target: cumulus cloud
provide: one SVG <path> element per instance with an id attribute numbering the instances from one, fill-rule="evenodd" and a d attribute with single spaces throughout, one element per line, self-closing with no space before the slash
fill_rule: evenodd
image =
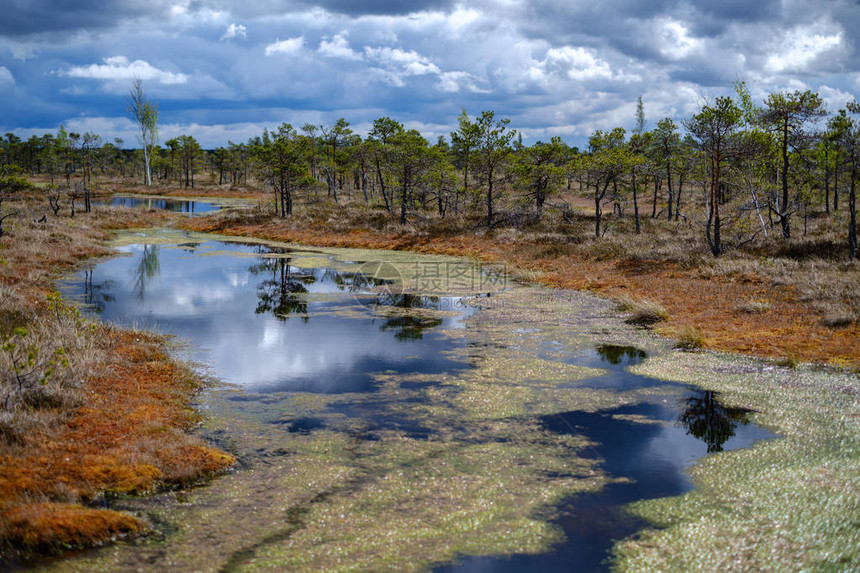
<path id="1" fill-rule="evenodd" d="M 319 54 L 326 57 L 357 61 L 362 60 L 362 55 L 351 48 L 348 41 L 345 33 L 340 33 L 329 39 L 323 39 L 320 43 L 318 51 Z"/>
<path id="2" fill-rule="evenodd" d="M 594 50 L 581 47 L 567 46 L 547 49 L 544 59 L 535 62 L 528 71 L 530 77 L 545 85 L 555 77 L 560 77 L 578 81 L 604 79 L 609 79 L 613 77 L 613 73 L 609 63 L 599 57 Z"/>
<path id="3" fill-rule="evenodd" d="M 838 47 L 842 44 L 843 38 L 841 31 L 833 31 L 829 33 L 818 30 L 819 26 L 811 27 L 801 26 L 788 31 L 778 44 L 773 52 L 768 58 L 766 64 L 767 69 L 772 72 L 799 72 L 808 71 L 810 66 L 821 56 Z"/>
<path id="4" fill-rule="evenodd" d="M 440 73 L 439 68 L 427 58 L 419 54 L 414 50 L 405 51 L 399 48 L 383 47 L 379 48 L 371 47 L 365 47 L 365 53 L 369 59 L 377 61 L 389 67 L 397 67 L 402 68 L 407 75 L 421 75 L 431 73 Z"/>
<path id="5" fill-rule="evenodd" d="M 674 60 L 685 58 L 700 47 L 701 41 L 691 35 L 691 32 L 684 23 L 673 19 L 664 20 L 660 25 L 660 38 L 661 40 L 660 51 L 665 57 Z"/>
<path id="6" fill-rule="evenodd" d="M 364 52 L 367 59 L 377 63 L 380 67 L 371 68 L 373 72 L 387 83 L 395 87 L 402 87 L 406 85 L 406 78 L 413 76 L 419 76 L 431 74 L 437 75 L 442 72 L 437 65 L 413 50 L 405 51 L 399 48 L 383 47 L 365 47 Z"/>
<path id="7" fill-rule="evenodd" d="M 481 11 L 473 8 L 464 8 L 458 5 L 455 10 L 446 16 L 445 35 L 449 38 L 459 38 L 476 24 L 479 22 L 483 15 Z"/>
<path id="8" fill-rule="evenodd" d="M 401 88 L 407 86 L 407 79 L 411 77 L 430 76 L 438 78 L 436 89 L 446 93 L 457 93 L 461 91 L 469 91 L 475 93 L 487 93 L 487 90 L 480 87 L 480 79 L 463 70 L 444 71 L 428 57 L 420 54 L 414 50 L 404 50 L 400 48 L 384 47 L 373 47 L 365 46 L 364 51 L 365 59 L 377 65 L 370 70 L 384 82 L 391 86 Z"/>
<path id="9" fill-rule="evenodd" d="M 854 95 L 848 92 L 830 87 L 831 86 L 823 85 L 816 89 L 821 96 L 828 110 L 833 112 L 846 107 L 847 104 L 855 99 Z M 860 88 L 860 76 L 858 76 L 858 82 L 857 87 Z"/>
<path id="10" fill-rule="evenodd" d="M 246 26 L 239 24 L 231 23 L 227 28 L 223 35 L 221 36 L 220 40 L 225 40 L 233 38 L 238 38 L 247 39 L 247 30 Z"/>
<path id="11" fill-rule="evenodd" d="M 207 6 L 205 3 L 193 3 L 186 1 L 171 5 L 168 13 L 171 22 L 176 26 L 183 28 L 191 28 L 202 24 L 207 25 L 216 24 L 220 24 L 228 20 L 230 14 L 223 10 Z"/>
<path id="12" fill-rule="evenodd" d="M 464 71 L 453 71 L 440 74 L 438 87 L 441 91 L 449 93 L 457 93 L 463 90 L 469 91 L 475 93 L 489 93 L 489 90 L 480 86 L 479 81 L 476 77 L 469 73 Z"/>
<path id="13" fill-rule="evenodd" d="M 156 68 L 144 60 L 138 60 L 130 61 L 126 56 L 114 56 L 103 59 L 104 64 L 91 64 L 87 66 L 76 66 L 60 73 L 69 77 L 108 80 L 129 80 L 137 78 L 144 80 L 150 80 L 169 85 L 187 83 L 188 78 L 187 74 L 170 72 Z"/>
<path id="14" fill-rule="evenodd" d="M 275 42 L 266 46 L 265 51 L 265 55 L 268 57 L 278 54 L 295 54 L 302 50 L 304 46 L 304 37 L 302 36 L 297 37 Z"/>

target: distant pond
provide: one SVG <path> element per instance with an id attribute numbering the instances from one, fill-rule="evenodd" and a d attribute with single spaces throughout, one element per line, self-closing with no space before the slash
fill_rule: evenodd
<path id="1" fill-rule="evenodd" d="M 161 531 L 146 540 L 107 547 L 53 563 L 53 570 L 132 570 L 150 567 L 183 571 L 299 570 L 534 571 L 548 572 L 604 570 L 613 543 L 647 526 L 624 512 L 624 505 L 635 500 L 682 494 L 693 487 L 685 470 L 701 456 L 744 447 L 773 436 L 750 421 L 750 411 L 723 406 L 718 394 L 631 373 L 650 353 L 638 345 L 643 335 L 612 317 L 605 304 L 588 295 L 566 294 L 563 305 L 552 290 L 515 284 L 501 269 L 459 259 L 388 252 L 306 248 L 162 230 L 121 237 L 115 258 L 101 261 L 62 284 L 64 294 L 85 304 L 105 321 L 172 333 L 188 345 L 182 353 L 223 384 L 204 392 L 200 405 L 208 418 L 202 433 L 240 458 L 239 469 L 191 492 L 115 501 L 115 506 L 147 516 Z"/>
<path id="2" fill-rule="evenodd" d="M 204 214 L 219 210 L 221 208 L 219 204 L 212 202 L 195 199 L 185 199 L 141 196 L 116 194 L 104 202 L 96 201 L 95 204 L 103 204 L 113 206 L 119 206 L 133 208 L 141 208 L 163 210 L 191 215 L 195 215 Z"/>

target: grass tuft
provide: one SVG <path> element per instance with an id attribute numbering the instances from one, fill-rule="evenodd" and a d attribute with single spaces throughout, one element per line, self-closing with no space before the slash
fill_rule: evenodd
<path id="1" fill-rule="evenodd" d="M 775 359 L 774 362 L 776 365 L 784 368 L 793 369 L 797 368 L 801 362 L 795 355 L 791 354 L 786 354 Z"/>
<path id="2" fill-rule="evenodd" d="M 619 299 L 618 306 L 619 310 L 630 315 L 624 322 L 640 326 L 651 326 L 668 318 L 668 311 L 658 302 L 647 298 L 637 299 L 628 296 L 624 296 Z"/>
<path id="3" fill-rule="evenodd" d="M 706 344 L 706 339 L 702 331 L 694 326 L 690 325 L 683 325 L 674 329 L 673 338 L 676 338 L 675 348 L 686 350 L 696 350 L 704 348 Z"/>
<path id="4" fill-rule="evenodd" d="M 120 537 L 145 531 L 146 524 L 133 516 L 111 510 L 87 508 L 81 505 L 44 502 L 11 506 L 4 509 L 4 518 L 0 523 L 0 549 L 13 550 L 20 554 L 55 553 L 61 550 L 80 548 L 102 543 Z"/>
<path id="5" fill-rule="evenodd" d="M 843 307 L 830 308 L 821 320 L 821 324 L 830 328 L 842 328 L 847 327 L 857 321 L 857 315 L 853 312 Z"/>

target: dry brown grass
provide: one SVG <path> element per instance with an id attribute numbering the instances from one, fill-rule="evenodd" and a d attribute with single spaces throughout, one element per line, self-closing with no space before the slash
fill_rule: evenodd
<path id="1" fill-rule="evenodd" d="M 27 326 L 19 326 L 5 336 L 0 347 L 0 435 L 8 442 L 22 444 L 26 435 L 38 427 L 47 425 L 51 413 L 70 411 L 80 403 L 82 382 L 93 372 L 98 355 L 93 352 L 92 339 L 76 310 L 65 307 L 58 299 L 53 299 L 48 314 L 36 314 L 27 321 Z M 0 304 L 4 308 L 18 298 L 9 295 Z"/>
<path id="2" fill-rule="evenodd" d="M 101 243 L 110 228 L 137 226 L 166 220 L 164 215 L 125 209 L 98 208 L 90 215 L 49 217 L 47 222 L 35 223 L 41 204 L 22 203 L 17 206 L 24 214 L 9 224 L 9 233 L 0 240 L 0 407 L 0 555 L 28 554 L 90 545 L 143 530 L 147 525 L 131 515 L 82 506 L 105 495 L 142 492 L 167 485 L 189 483 L 232 464 L 234 459 L 186 433 L 199 420 L 189 404 L 201 384 L 197 377 L 165 354 L 165 339 L 150 333 L 117 329 L 85 320 L 76 309 L 68 306 L 51 290 L 57 273 L 71 268 L 84 258 L 108 254 Z"/>
<path id="3" fill-rule="evenodd" d="M 174 179 L 167 181 L 154 179 L 152 186 L 145 186 L 139 178 L 98 176 L 87 184 L 94 196 L 102 196 L 117 193 L 129 193 L 147 195 L 170 196 L 207 196 L 227 198 L 257 198 L 266 195 L 254 187 L 246 184 L 234 185 L 227 183 L 218 185 L 217 176 L 207 173 L 195 177 L 194 187 L 185 187 L 184 182 L 179 182 Z M 51 184 L 50 176 L 27 176 L 31 182 L 41 187 Z M 66 187 L 65 177 L 55 177 L 53 184 L 62 189 Z M 80 178 L 73 178 L 71 184 L 80 183 Z M 79 200 L 79 208 L 84 202 Z"/>

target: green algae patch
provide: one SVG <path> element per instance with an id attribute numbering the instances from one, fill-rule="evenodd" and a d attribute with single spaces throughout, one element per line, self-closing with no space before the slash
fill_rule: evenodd
<path id="1" fill-rule="evenodd" d="M 230 424 L 237 456 L 247 469 L 229 475 L 202 489 L 189 494 L 182 505 L 166 504 L 158 517 L 175 525 L 166 545 L 154 542 L 135 547 L 133 552 L 121 546 L 107 549 L 100 557 L 66 562 L 60 570 L 128 569 L 151 558 L 168 559 L 175 570 L 257 571 L 262 570 L 394 570 L 419 571 L 462 554 L 477 555 L 543 552 L 564 539 L 560 530 L 550 522 L 552 506 L 570 495 L 599 490 L 608 480 L 595 466 L 596 461 L 578 456 L 590 443 L 583 436 L 557 435 L 544 431 L 534 420 L 509 418 L 474 424 L 459 422 L 457 412 L 439 407 L 444 422 L 429 439 L 417 439 L 396 431 L 374 430 L 319 407 L 319 401 L 307 395 L 288 400 L 245 400 L 230 406 Z M 317 414 L 326 426 L 303 434 L 286 434 L 270 422 Z M 216 411 L 210 420 L 222 419 Z"/>
<path id="2" fill-rule="evenodd" d="M 563 388 L 559 385 L 591 377 L 588 368 L 570 367 L 563 368 L 532 362 L 518 365 L 515 358 L 506 358 L 489 362 L 476 373 L 469 373 L 468 379 L 456 381 L 460 389 L 453 399 L 466 413 L 468 419 L 500 418 L 530 415 L 538 416 L 571 410 L 594 411 L 621 406 L 626 403 L 634 403 L 640 401 L 631 394 L 631 398 L 615 392 L 592 389 Z"/>
<path id="3" fill-rule="evenodd" d="M 860 379 L 855 375 L 807 365 L 788 370 L 761 362 L 720 355 L 679 353 L 647 361 L 634 369 L 649 376 L 686 381 L 721 393 L 722 402 L 757 411 L 755 421 L 779 434 L 780 438 L 758 443 L 750 449 L 704 457 L 690 472 L 697 489 L 681 497 L 637 502 L 629 510 L 661 528 L 647 530 L 635 539 L 622 542 L 615 548 L 615 567 L 627 571 L 750 570 L 854 570 L 860 568 Z"/>
<path id="4" fill-rule="evenodd" d="M 385 282 L 394 292 L 429 295 L 468 296 L 479 293 L 483 295 L 499 293 L 511 286 L 504 267 L 479 263 L 462 258 L 438 255 L 424 255 L 407 252 L 343 248 L 307 247 L 291 243 L 252 238 L 185 231 L 173 228 L 129 229 L 118 234 L 108 245 L 114 248 L 143 243 L 190 250 L 196 255 L 228 255 L 276 259 L 288 259 L 292 266 L 302 268 L 326 268 L 340 272 L 360 272 L 369 277 L 371 282 Z M 255 245 L 272 249 L 272 252 L 240 253 L 209 248 L 197 249 L 205 242 L 237 243 Z"/>
<path id="5" fill-rule="evenodd" d="M 189 234 L 177 229 L 167 228 L 142 228 L 138 229 L 129 229 L 118 232 L 114 238 L 107 242 L 108 247 L 117 248 L 142 243 L 158 245 L 173 246 L 178 246 L 182 244 L 195 243 L 202 242 L 203 238 L 199 237 L 193 237 Z"/>
<path id="6" fill-rule="evenodd" d="M 283 542 L 262 547 L 239 569 L 251 571 L 271 569 L 274 563 L 288 570 L 423 570 L 431 563 L 453 559 L 458 554 L 501 554 L 541 552 L 562 539 L 559 530 L 537 515 L 537 509 L 555 504 L 567 494 L 598 489 L 603 483 L 589 465 L 573 455 L 579 445 L 529 432 L 527 428 L 507 427 L 506 441 L 470 444 L 457 440 L 411 440 L 395 433 L 377 435 L 378 440 L 364 444 L 363 454 L 367 476 L 356 487 L 336 494 L 322 503 L 315 504 L 303 518 L 304 526 Z M 554 479 L 533 470 L 540 465 L 549 471 L 565 472 L 566 478 Z"/>

